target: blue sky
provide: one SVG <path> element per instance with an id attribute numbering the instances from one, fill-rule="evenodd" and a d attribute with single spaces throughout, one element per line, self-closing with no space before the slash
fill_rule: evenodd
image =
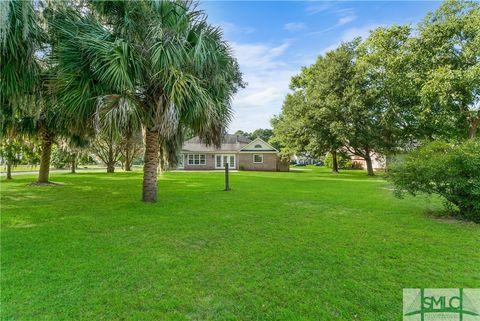
<path id="1" fill-rule="evenodd" d="M 318 55 L 336 47 L 343 41 L 348 41 L 358 36 L 366 37 L 371 29 L 380 26 L 387 26 L 395 24 L 415 24 L 421 20 L 427 12 L 435 10 L 442 3 L 435 1 L 341 1 L 336 2 L 316 1 L 202 1 L 199 7 L 207 12 L 210 22 L 223 28 L 225 37 L 229 41 L 238 60 L 248 86 L 237 93 L 233 101 L 235 117 L 229 128 L 229 132 L 240 130 L 251 131 L 258 128 L 270 128 L 270 120 L 273 115 L 280 113 L 284 97 L 289 91 L 290 78 L 299 72 L 301 67 L 312 64 Z"/>

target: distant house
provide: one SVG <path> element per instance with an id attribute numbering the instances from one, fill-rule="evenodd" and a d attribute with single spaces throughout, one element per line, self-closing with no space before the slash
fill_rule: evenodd
<path id="1" fill-rule="evenodd" d="M 183 145 L 178 164 L 178 169 L 191 170 L 208 170 L 223 169 L 227 162 L 230 169 L 261 171 L 288 171 L 288 164 L 280 160 L 277 150 L 271 145 L 259 138 L 254 139 L 253 141 L 240 135 L 225 134 L 222 140 L 221 146 L 218 148 L 214 146 L 208 146 L 197 137 L 187 140 Z"/>
<path id="2" fill-rule="evenodd" d="M 384 156 L 379 154 L 373 153 L 371 157 L 372 161 L 372 166 L 374 170 L 381 170 L 385 169 L 385 158 Z M 359 156 L 353 155 L 354 154 L 349 154 L 350 158 L 352 162 L 352 168 L 361 169 L 367 169 L 367 167 L 365 159 Z"/>
<path id="3" fill-rule="evenodd" d="M 305 155 L 299 155 L 295 154 L 291 157 L 290 161 L 295 164 L 306 165 L 313 165 L 317 163 L 318 163 L 318 159 Z"/>

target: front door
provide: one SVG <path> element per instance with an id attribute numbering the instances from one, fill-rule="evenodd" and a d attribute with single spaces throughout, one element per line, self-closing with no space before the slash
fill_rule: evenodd
<path id="1" fill-rule="evenodd" d="M 221 169 L 224 168 L 225 164 L 227 163 L 230 165 L 228 165 L 230 169 L 235 169 L 236 167 L 236 159 L 235 155 L 231 154 L 219 154 L 215 155 L 215 166 L 217 169 Z"/>

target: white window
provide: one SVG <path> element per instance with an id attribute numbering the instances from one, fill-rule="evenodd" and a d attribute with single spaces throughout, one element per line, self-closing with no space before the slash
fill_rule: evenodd
<path id="1" fill-rule="evenodd" d="M 263 163 L 263 154 L 253 154 L 253 163 Z"/>
<path id="2" fill-rule="evenodd" d="M 215 167 L 218 168 L 224 168 L 225 164 L 228 163 L 229 168 L 234 169 L 236 168 L 236 162 L 235 164 L 236 159 L 235 155 L 225 155 L 217 154 L 215 157 Z"/>
<path id="3" fill-rule="evenodd" d="M 191 165 L 205 165 L 206 163 L 206 155 L 204 154 L 188 154 L 188 164 Z"/>

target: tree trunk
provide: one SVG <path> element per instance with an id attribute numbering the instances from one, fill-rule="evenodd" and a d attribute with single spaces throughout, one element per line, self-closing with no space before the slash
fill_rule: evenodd
<path id="1" fill-rule="evenodd" d="M 131 171 L 131 167 L 132 159 L 129 159 L 134 155 L 130 155 L 131 149 L 131 138 L 127 138 L 126 144 L 125 155 L 125 171 Z"/>
<path id="2" fill-rule="evenodd" d="M 114 173 L 115 167 L 114 168 L 114 163 L 110 162 L 108 162 L 107 165 L 107 173 Z"/>
<path id="3" fill-rule="evenodd" d="M 12 167 L 10 163 L 11 162 L 7 162 L 7 170 L 6 179 L 10 180 L 11 178 L 12 180 L 12 175 L 11 173 Z"/>
<path id="4" fill-rule="evenodd" d="M 143 193 L 142 200 L 145 202 L 156 202 L 157 198 L 157 172 L 159 157 L 159 135 L 158 131 L 151 130 L 147 129 L 145 135 L 145 145 L 144 164 L 143 187 Z"/>
<path id="5" fill-rule="evenodd" d="M 110 142 L 108 152 L 108 161 L 106 165 L 107 165 L 107 173 L 114 173 L 115 167 L 114 153 L 113 150 L 113 139 L 110 139 Z"/>
<path id="6" fill-rule="evenodd" d="M 337 173 L 339 172 L 338 167 L 337 151 L 336 150 L 332 150 L 334 151 L 331 151 L 332 157 L 332 173 Z"/>
<path id="7" fill-rule="evenodd" d="M 125 171 L 132 171 L 130 162 L 126 161 L 125 164 Z"/>
<path id="8" fill-rule="evenodd" d="M 479 110 L 476 117 L 474 118 L 470 121 L 469 130 L 469 139 L 475 139 L 477 135 L 477 129 L 480 123 L 480 110 Z"/>
<path id="9" fill-rule="evenodd" d="M 160 172 L 163 173 L 166 169 L 166 164 L 164 156 L 162 151 L 160 151 L 159 154 L 159 160 Z"/>
<path id="10" fill-rule="evenodd" d="M 373 168 L 372 161 L 370 154 L 371 153 L 367 150 L 366 149 L 366 154 L 365 159 L 367 167 L 367 170 L 368 176 L 374 176 L 374 172 Z"/>
<path id="11" fill-rule="evenodd" d="M 51 155 L 51 151 L 53 142 L 53 140 L 52 136 L 46 133 L 45 132 L 42 136 L 41 150 L 40 165 L 38 180 L 38 183 L 48 183 L 49 181 L 49 171 Z"/>
<path id="12" fill-rule="evenodd" d="M 76 173 L 76 160 L 77 154 L 75 153 L 71 155 L 71 173 Z"/>

